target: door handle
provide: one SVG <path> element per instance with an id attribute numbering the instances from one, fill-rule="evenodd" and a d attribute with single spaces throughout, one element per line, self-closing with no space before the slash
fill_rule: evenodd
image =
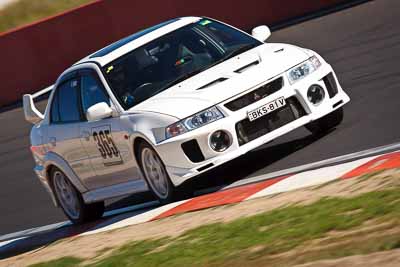
<path id="1" fill-rule="evenodd" d="M 90 139 L 90 132 L 88 131 L 82 131 L 81 136 L 83 138 L 87 141 L 91 140 Z"/>
<path id="2" fill-rule="evenodd" d="M 54 137 L 50 137 L 49 139 L 49 143 L 54 147 L 56 146 L 56 138 Z"/>

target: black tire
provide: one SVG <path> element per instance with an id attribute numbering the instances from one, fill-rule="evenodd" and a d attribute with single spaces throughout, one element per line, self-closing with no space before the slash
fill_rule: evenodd
<path id="1" fill-rule="evenodd" d="M 156 151 L 145 141 L 141 141 L 137 147 L 136 156 L 138 162 L 143 176 L 152 194 L 158 199 L 161 204 L 165 204 L 170 203 L 176 200 L 178 200 L 181 195 L 177 187 L 175 187 L 171 181 L 167 171 L 164 164 Z M 156 185 L 152 181 L 152 179 L 148 177 L 143 161 L 143 153 L 149 150 L 153 152 L 155 157 L 157 157 L 160 163 L 161 163 L 160 167 L 165 175 L 165 184 L 166 188 L 165 192 L 159 192 Z"/>
<path id="2" fill-rule="evenodd" d="M 51 181 L 51 186 L 59 206 L 61 207 L 64 213 L 69 219 L 73 224 L 82 224 L 88 222 L 94 221 L 101 218 L 105 210 L 105 206 L 103 201 L 89 204 L 85 204 L 81 194 L 70 181 L 69 179 L 62 171 L 55 167 L 53 167 L 50 173 Z M 56 177 L 59 175 L 64 175 L 66 183 L 70 188 L 71 192 L 74 196 L 76 201 L 76 207 L 78 212 L 74 217 L 71 213 L 66 206 L 67 204 L 63 203 L 63 198 L 60 194 L 58 188 L 56 179 L 61 179 Z"/>
<path id="3" fill-rule="evenodd" d="M 343 121 L 344 115 L 344 111 L 342 107 L 340 107 L 340 108 L 328 114 L 321 118 L 306 125 L 305 124 L 306 129 L 310 131 L 312 134 L 317 135 L 323 134 L 328 132 L 337 126 Z"/>

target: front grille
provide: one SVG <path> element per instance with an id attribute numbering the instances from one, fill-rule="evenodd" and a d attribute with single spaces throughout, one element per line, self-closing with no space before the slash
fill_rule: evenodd
<path id="1" fill-rule="evenodd" d="M 269 95 L 276 92 L 282 88 L 284 83 L 283 79 L 284 78 L 280 77 L 271 82 L 264 85 L 228 103 L 224 105 L 226 107 L 232 111 L 236 111 L 249 105 L 256 102 Z"/>
<path id="2" fill-rule="evenodd" d="M 329 97 L 331 98 L 335 96 L 338 92 L 338 89 L 336 81 L 332 72 L 331 72 L 323 78 L 323 80 L 327 89 Z"/>
<path id="3" fill-rule="evenodd" d="M 236 132 L 240 146 L 260 137 L 297 119 L 307 114 L 304 109 L 296 97 L 291 97 L 286 100 L 287 104 L 283 107 L 258 119 L 251 121 L 247 118 L 241 121 L 236 124 Z"/>
<path id="4" fill-rule="evenodd" d="M 197 163 L 205 160 L 204 156 L 199 146 L 198 142 L 194 139 L 183 143 L 182 144 L 181 146 L 185 154 L 192 162 Z"/>

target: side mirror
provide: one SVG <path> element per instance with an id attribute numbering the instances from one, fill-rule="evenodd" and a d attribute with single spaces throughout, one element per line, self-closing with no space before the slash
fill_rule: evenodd
<path id="1" fill-rule="evenodd" d="M 104 102 L 100 102 L 88 108 L 87 112 L 86 113 L 86 117 L 88 121 L 95 121 L 110 117 L 112 116 L 113 111 L 109 106 L 108 104 Z"/>
<path id="2" fill-rule="evenodd" d="M 271 36 L 271 32 L 268 26 L 263 25 L 261 26 L 260 26 L 253 28 L 252 32 L 252 36 L 256 39 L 262 42 L 264 42 Z"/>

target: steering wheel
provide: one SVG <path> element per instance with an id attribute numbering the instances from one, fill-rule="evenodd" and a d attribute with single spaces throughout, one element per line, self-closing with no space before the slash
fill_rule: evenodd
<path id="1" fill-rule="evenodd" d="M 145 99 L 150 95 L 152 94 L 152 90 L 149 91 L 148 89 L 152 89 L 151 88 L 153 85 L 153 83 L 147 82 L 139 86 L 134 90 L 134 95 L 136 99 L 136 101 L 138 101 L 140 102 Z"/>

